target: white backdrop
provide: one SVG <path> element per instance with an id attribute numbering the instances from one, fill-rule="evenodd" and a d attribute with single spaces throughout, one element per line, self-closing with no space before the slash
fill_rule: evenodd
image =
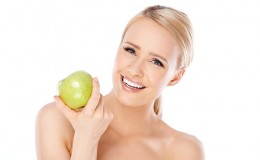
<path id="1" fill-rule="evenodd" d="M 71 1 L 65 0 L 9 0 L 0 2 L 0 75 L 0 159 L 35 159 L 34 130 L 35 117 L 39 109 L 45 104 L 52 101 L 55 94 L 57 82 L 63 77 L 76 70 L 83 69 L 98 77 L 100 81 L 102 94 L 106 94 L 111 87 L 111 74 L 114 58 L 124 27 L 130 18 L 147 6 L 156 4 L 167 5 L 183 11 L 189 15 L 193 23 L 195 35 L 195 57 L 194 61 L 187 71 L 182 81 L 176 86 L 167 88 L 163 95 L 164 105 L 163 119 L 174 128 L 195 135 L 203 142 L 206 156 L 208 160 L 246 160 L 260 160 L 260 132 L 259 128 L 260 116 L 260 98 L 259 94 L 260 88 L 260 55 L 260 19 L 259 4 L 250 0 L 245 1 L 215 1 L 161 0 L 159 4 L 156 0 L 120 1 L 116 0 L 91 2 L 80 0 Z"/>

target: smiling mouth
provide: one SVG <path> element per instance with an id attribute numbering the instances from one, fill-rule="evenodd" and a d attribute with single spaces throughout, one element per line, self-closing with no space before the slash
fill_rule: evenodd
<path id="1" fill-rule="evenodd" d="M 124 84 L 128 87 L 135 89 L 144 89 L 145 87 L 145 86 L 138 84 L 137 84 L 133 82 L 132 82 L 126 78 L 127 77 L 122 76 L 122 80 Z"/>

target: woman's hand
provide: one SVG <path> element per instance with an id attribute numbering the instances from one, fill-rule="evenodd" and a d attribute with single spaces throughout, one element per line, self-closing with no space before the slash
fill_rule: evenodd
<path id="1" fill-rule="evenodd" d="M 79 111 L 76 111 L 71 109 L 66 106 L 60 98 L 59 96 L 55 96 L 56 105 L 58 109 L 62 112 L 64 116 L 68 119 L 75 131 L 75 135 L 82 138 L 85 137 L 84 139 L 89 138 L 87 139 L 97 143 L 102 135 L 105 131 L 113 118 L 112 114 L 104 104 L 102 96 L 100 93 L 100 87 L 97 78 L 93 78 L 93 87 L 92 94 L 87 104 L 84 108 Z"/>

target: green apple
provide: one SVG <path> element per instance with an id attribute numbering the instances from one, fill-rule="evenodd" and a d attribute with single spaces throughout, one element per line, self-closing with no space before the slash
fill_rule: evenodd
<path id="1" fill-rule="evenodd" d="M 92 81 L 92 76 L 88 73 L 84 71 L 80 70 L 72 73 L 58 83 L 58 94 L 62 100 L 69 108 L 74 109 L 79 109 L 86 106 L 87 103 L 91 95 L 93 86 Z"/>

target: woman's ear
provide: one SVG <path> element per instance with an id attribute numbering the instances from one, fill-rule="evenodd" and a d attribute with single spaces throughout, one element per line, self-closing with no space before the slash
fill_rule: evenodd
<path id="1" fill-rule="evenodd" d="M 176 84 L 180 81 L 183 76 L 185 72 L 185 68 L 182 68 L 178 70 L 174 75 L 168 84 L 168 86 L 172 86 Z"/>

